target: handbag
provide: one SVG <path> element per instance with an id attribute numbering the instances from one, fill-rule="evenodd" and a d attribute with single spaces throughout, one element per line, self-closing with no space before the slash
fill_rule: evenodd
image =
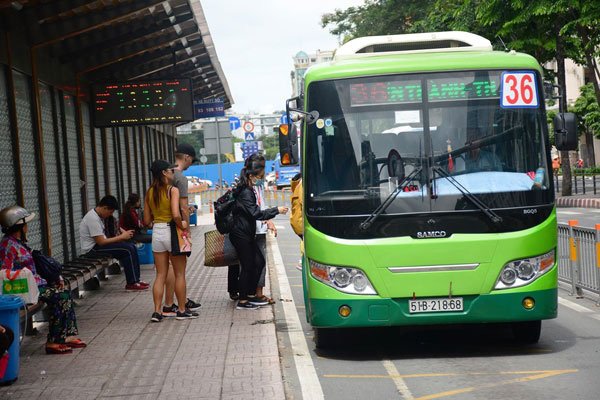
<path id="1" fill-rule="evenodd" d="M 35 304 L 38 302 L 39 292 L 35 278 L 31 270 L 25 268 L 15 271 L 6 269 L 0 270 L 0 277 L 2 292 L 3 295 L 14 295 L 22 298 L 26 304 Z"/>
<path id="2" fill-rule="evenodd" d="M 183 230 L 177 226 L 174 220 L 172 220 L 169 225 L 170 225 L 171 237 L 171 252 L 173 256 L 177 256 L 181 255 L 190 256 L 192 249 L 192 244 L 189 235 L 189 229 Z M 174 186 L 170 186 L 168 190 L 168 198 L 171 199 L 171 190 Z"/>
<path id="3" fill-rule="evenodd" d="M 189 230 L 183 230 L 177 226 L 173 220 L 170 224 L 171 236 L 171 252 L 173 256 L 177 256 L 181 255 L 190 256 L 191 254 L 192 246 L 191 241 L 189 235 Z"/>
<path id="4" fill-rule="evenodd" d="M 57 260 L 42 253 L 38 250 L 33 250 L 32 253 L 34 260 L 37 272 L 49 285 L 53 285 L 59 283 L 62 270 L 62 265 Z"/>
<path id="5" fill-rule="evenodd" d="M 205 238 L 204 242 L 205 246 L 205 260 L 204 265 L 211 267 L 227 266 L 232 265 L 239 264 L 239 260 L 236 249 L 231 242 L 228 234 L 224 235 L 215 230 L 205 232 Z"/>

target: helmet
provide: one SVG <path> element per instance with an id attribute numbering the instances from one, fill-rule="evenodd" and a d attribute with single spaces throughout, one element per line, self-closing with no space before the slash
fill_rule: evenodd
<path id="1" fill-rule="evenodd" d="M 14 205 L 3 209 L 0 212 L 0 223 L 3 230 L 7 230 L 18 224 L 24 224 L 30 221 L 34 218 L 36 214 L 32 212 L 31 213 L 24 208 L 17 205 Z"/>

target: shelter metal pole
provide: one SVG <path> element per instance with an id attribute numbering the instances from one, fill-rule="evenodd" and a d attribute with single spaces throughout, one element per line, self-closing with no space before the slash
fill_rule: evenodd
<path id="1" fill-rule="evenodd" d="M 14 78 L 12 60 L 12 52 L 11 45 L 10 34 L 7 30 L 5 33 L 5 42 L 7 51 L 8 71 L 8 92 L 11 94 L 8 96 L 9 108 L 9 113 L 12 124 L 12 140 L 13 158 L 16 183 L 16 191 L 17 203 L 24 206 L 24 192 L 22 172 L 20 152 L 19 132 L 16 108 L 16 104 Z"/>
<path id="2" fill-rule="evenodd" d="M 219 179 L 218 184 L 220 188 L 222 184 L 222 176 L 221 161 L 220 136 L 218 120 L 218 117 L 215 117 L 216 132 L 217 146 L 217 151 L 218 171 Z"/>
<path id="3" fill-rule="evenodd" d="M 48 197 L 46 173 L 44 154 L 43 131 L 42 126 L 41 109 L 40 92 L 37 63 L 36 54 L 36 46 L 30 48 L 30 57 L 32 72 L 33 98 L 34 104 L 34 130 L 35 140 L 37 143 L 39 151 L 37 163 L 38 163 L 38 173 L 39 191 L 41 192 L 42 210 L 40 218 L 44 230 L 43 239 L 43 246 L 48 255 L 52 256 L 50 225 L 50 216 L 48 202 Z"/>

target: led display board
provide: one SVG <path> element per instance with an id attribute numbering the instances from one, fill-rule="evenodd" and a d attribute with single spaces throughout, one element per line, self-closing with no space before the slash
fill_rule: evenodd
<path id="1" fill-rule="evenodd" d="M 132 81 L 117 83 L 94 84 L 92 90 L 94 127 L 101 127 L 155 124 L 188 122 L 194 120 L 193 110 L 191 81 L 189 78 L 179 79 L 148 81 Z"/>
<path id="2" fill-rule="evenodd" d="M 480 77 L 471 72 L 459 73 L 436 74 L 435 78 L 427 79 L 427 92 L 429 102 L 470 99 L 481 99 L 500 98 L 500 81 L 499 72 L 491 71 L 485 73 Z M 420 79 L 407 79 L 399 80 L 382 78 L 381 80 L 368 79 L 360 83 L 351 83 L 349 89 L 351 107 L 390 104 L 401 104 L 422 102 L 422 88 Z"/>

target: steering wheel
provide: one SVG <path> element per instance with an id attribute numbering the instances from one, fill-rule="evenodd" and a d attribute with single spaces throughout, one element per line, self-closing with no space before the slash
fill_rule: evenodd
<path id="1" fill-rule="evenodd" d="M 405 177 L 405 165 L 403 160 L 399 153 L 393 148 L 388 154 L 387 160 L 388 174 L 391 177 L 397 177 L 398 182 L 402 182 Z"/>

